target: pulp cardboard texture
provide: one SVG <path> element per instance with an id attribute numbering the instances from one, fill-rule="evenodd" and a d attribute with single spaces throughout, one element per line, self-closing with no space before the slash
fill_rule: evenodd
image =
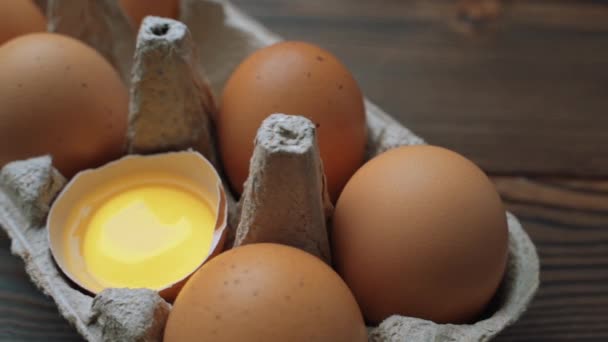
<path id="1" fill-rule="evenodd" d="M 255 148 L 251 162 L 248 178 L 244 187 L 240 220 L 236 233 L 235 246 L 251 243 L 262 242 L 280 243 L 297 247 L 317 256 L 331 265 L 331 257 L 326 222 L 333 209 L 327 192 L 323 169 L 316 141 L 315 126 L 311 121 L 303 117 L 278 114 L 273 114 L 264 121 L 257 133 Z M 280 209 L 275 203 L 281 203 Z"/>
<path id="2" fill-rule="evenodd" d="M 130 111 L 129 122 L 129 153 L 150 153 L 162 151 L 194 148 L 201 151 L 213 164 L 217 165 L 211 127 L 212 114 L 216 111 L 212 94 L 198 62 L 197 52 L 190 33 L 185 25 L 177 21 L 157 18 L 147 18 L 139 32 L 131 77 Z"/>
<path id="3" fill-rule="evenodd" d="M 136 146 L 134 136 L 146 136 L 148 152 L 193 147 L 215 161 L 212 126 L 206 123 L 213 121 L 212 91 L 217 95 L 234 67 L 254 50 L 281 40 L 225 0 L 181 0 L 181 19 L 191 32 L 176 21 L 158 18 L 145 19 L 135 47 L 136 32 L 119 8 L 116 0 L 48 0 L 49 30 L 74 36 L 92 45 L 113 63 L 127 82 L 132 82 L 131 94 L 139 94 L 139 99 L 131 99 L 129 134 L 131 146 Z M 42 223 L 55 196 L 65 184 L 65 180 L 52 166 L 50 155 L 8 164 L 0 172 L 0 225 L 12 240 L 11 251 L 25 260 L 26 270 L 34 283 L 55 301 L 61 314 L 89 341 L 160 341 L 171 306 L 153 291 L 138 289 L 107 289 L 94 298 L 81 292 L 60 273 L 50 253 L 46 227 Z M 308 126 L 305 118 L 277 115 L 265 120 L 258 134 L 250 172 L 240 204 L 228 195 L 230 230 L 228 236 L 228 245 L 276 239 L 276 226 L 265 225 L 287 208 L 306 215 L 307 222 L 289 236 L 279 236 L 281 242 L 298 246 L 320 256 L 328 262 L 326 223 L 332 209 L 327 197 L 321 163 L 318 156 L 313 127 Z M 539 261 L 533 244 L 515 217 L 507 212 L 509 231 L 509 261 L 506 274 L 491 310 L 477 323 L 466 325 L 437 324 L 425 320 L 394 315 L 369 331 L 370 341 L 487 341 L 518 319 L 530 302 L 539 284 Z M 369 138 L 367 152 L 368 159 L 392 147 L 425 143 L 370 102 L 366 101 Z M 186 138 L 159 123 L 162 119 L 201 124 Z M 164 102 L 153 98 L 165 94 L 165 102 L 191 109 L 168 111 L 166 118 L 153 111 Z M 279 167 L 288 169 L 287 177 L 275 182 L 272 178 Z M 145 98 L 157 105 L 144 106 Z M 137 125 L 139 119 L 147 121 L 148 125 Z M 173 88 L 181 83 L 182 89 L 177 93 Z M 286 223 L 290 217 L 280 217 Z M 162 59 L 165 65 L 153 59 Z M 299 221 L 296 215 L 291 222 Z"/>

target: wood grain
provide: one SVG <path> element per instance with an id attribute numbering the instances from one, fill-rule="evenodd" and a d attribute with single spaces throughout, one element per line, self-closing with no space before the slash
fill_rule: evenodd
<path id="1" fill-rule="evenodd" d="M 0 341 L 81 341 L 82 339 L 69 324 L 69 323 L 60 316 L 52 300 L 43 295 L 30 281 L 25 271 L 25 266 L 19 258 L 10 255 L 10 242 L 4 231 L 0 228 Z"/>
<path id="2" fill-rule="evenodd" d="M 530 309 L 518 323 L 504 332 L 496 341 L 608 341 L 608 181 L 589 181 L 534 178 L 494 177 L 495 182 L 508 208 L 518 216 L 537 247 L 541 261 L 541 287 Z"/>
<path id="3" fill-rule="evenodd" d="M 316 42 L 337 54 L 353 71 L 367 95 L 384 109 L 432 143 L 450 147 L 470 157 L 490 172 L 502 174 L 604 176 L 608 171 L 608 151 L 600 146 L 608 146 L 608 54 L 608 1 L 501 1 L 495 19 L 476 21 L 464 14 L 459 1 L 355 0 L 264 0 L 260 1 L 234 0 L 237 4 L 285 37 Z"/>

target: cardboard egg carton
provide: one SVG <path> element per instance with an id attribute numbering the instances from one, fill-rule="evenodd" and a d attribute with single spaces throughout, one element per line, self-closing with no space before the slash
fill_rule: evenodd
<path id="1" fill-rule="evenodd" d="M 182 0 L 180 22 L 158 18 L 147 18 L 139 32 L 134 31 L 114 0 L 48 0 L 49 30 L 74 36 L 93 46 L 111 61 L 131 88 L 128 149 L 130 153 L 150 153 L 188 149 L 200 151 L 221 170 L 214 148 L 213 116 L 216 112 L 213 94 L 218 94 L 235 66 L 251 53 L 281 39 L 224 0 Z M 107 289 L 94 297 L 79 290 L 62 275 L 51 257 L 44 219 L 54 198 L 67 181 L 53 168 L 50 155 L 7 164 L 0 174 L 0 224 L 12 240 L 11 251 L 25 260 L 26 270 L 35 284 L 55 301 L 60 312 L 88 341 L 161 341 L 165 322 L 172 307 L 154 291 L 141 289 Z M 258 132 L 248 180 L 239 203 L 229 197 L 230 245 L 267 241 L 291 244 L 317 255 L 328 262 L 330 257 L 326 223 L 333 209 L 328 199 L 313 125 L 305 118 L 278 114 L 267 119 Z M 539 284 L 539 261 L 533 244 L 515 217 L 507 212 L 510 240 L 507 272 L 490 310 L 480 321 L 469 325 L 436 324 L 425 320 L 394 315 L 369 331 L 369 341 L 487 341 L 518 319 L 530 302 Z M 421 144 L 425 142 L 397 122 L 372 103 L 366 100 L 368 131 L 367 159 L 396 146 Z M 295 228 L 290 231 L 278 232 L 287 222 Z"/>

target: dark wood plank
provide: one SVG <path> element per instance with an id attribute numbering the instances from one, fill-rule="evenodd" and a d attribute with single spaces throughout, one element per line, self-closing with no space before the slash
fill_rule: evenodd
<path id="1" fill-rule="evenodd" d="M 608 127 L 608 1 L 467 1 L 495 4 L 496 8 L 480 19 L 475 6 L 464 7 L 456 1 L 358 0 L 234 0 L 237 4 L 277 32 L 288 38 L 315 42 L 334 52 L 351 68 L 368 97 L 432 143 L 447 146 L 468 156 L 493 173 L 607 176 L 608 169 L 608 136 L 605 132 Z"/>
<path id="2" fill-rule="evenodd" d="M 25 272 L 25 266 L 20 259 L 10 254 L 10 242 L 4 231 L 0 228 L 0 341 L 81 341 L 82 339 L 76 332 L 59 314 L 53 301 L 44 295 L 34 286 Z"/>
<path id="3" fill-rule="evenodd" d="M 496 341 L 608 341 L 608 181 L 598 181 L 594 182 L 577 180 L 541 179 L 498 177 L 495 182 L 508 208 L 518 216 L 535 243 L 541 259 L 541 287 L 530 309 L 518 323 L 504 332 Z"/>

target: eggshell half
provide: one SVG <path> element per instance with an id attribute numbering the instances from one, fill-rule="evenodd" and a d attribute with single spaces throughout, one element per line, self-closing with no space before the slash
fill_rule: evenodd
<path id="1" fill-rule="evenodd" d="M 62 271 L 73 281 L 87 291 L 96 294 L 104 289 L 100 286 L 91 286 L 87 284 L 96 284 L 95 278 L 81 270 L 85 267 L 78 267 L 74 269 L 70 266 L 77 264 L 68 262 L 68 258 L 77 259 L 78 255 L 66 255 L 66 250 L 71 250 L 65 244 L 64 231 L 68 226 L 67 221 L 73 204 L 85 196 L 94 188 L 104 188 L 103 184 L 115 178 L 127 175 L 135 175 L 152 171 L 174 176 L 175 181 L 187 182 L 191 191 L 205 199 L 216 215 L 217 219 L 210 251 L 205 259 L 201 260 L 199 266 L 222 250 L 224 241 L 227 222 L 227 214 L 226 199 L 221 180 L 215 169 L 203 156 L 196 152 L 177 152 L 164 154 L 144 156 L 128 156 L 97 169 L 81 172 L 64 188 L 51 208 L 47 221 L 50 245 L 53 256 Z M 188 277 L 186 277 L 173 284 L 169 284 L 159 291 L 162 297 L 170 301 L 174 299 Z"/>

